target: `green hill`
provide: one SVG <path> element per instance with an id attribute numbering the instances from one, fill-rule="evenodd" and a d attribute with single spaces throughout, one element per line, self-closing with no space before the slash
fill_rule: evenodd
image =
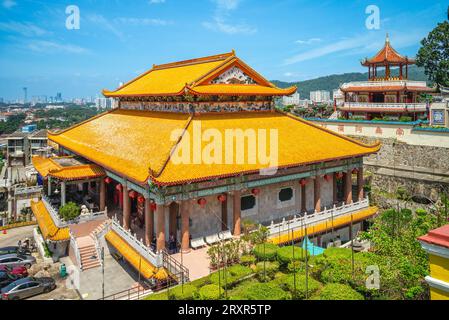
<path id="1" fill-rule="evenodd" d="M 340 85 L 347 82 L 358 81 L 366 81 L 368 78 L 368 73 L 346 73 L 342 74 L 338 74 L 321 77 L 314 79 L 296 82 L 287 82 L 275 80 L 271 82 L 279 87 L 284 88 L 294 85 L 298 86 L 298 92 L 300 93 L 301 99 L 309 99 L 310 95 L 310 91 L 321 90 L 326 90 L 331 92 L 332 97 L 332 90 L 339 88 Z M 422 68 L 414 66 L 409 67 L 409 80 L 425 81 L 429 81 Z M 393 76 L 398 73 L 397 68 L 392 70 Z M 378 73 L 379 77 L 384 74 L 383 71 Z"/>

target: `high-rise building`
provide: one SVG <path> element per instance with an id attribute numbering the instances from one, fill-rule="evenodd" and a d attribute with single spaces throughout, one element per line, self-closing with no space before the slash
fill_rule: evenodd
<path id="1" fill-rule="evenodd" d="M 310 94 L 310 100 L 315 103 L 326 103 L 330 101 L 330 92 L 325 90 L 319 90 L 317 91 L 311 91 Z"/>
<path id="2" fill-rule="evenodd" d="M 300 98 L 300 94 L 297 92 L 295 92 L 295 93 L 289 96 L 286 96 L 282 97 L 282 103 L 284 106 L 293 105 L 298 105 L 299 103 Z"/>

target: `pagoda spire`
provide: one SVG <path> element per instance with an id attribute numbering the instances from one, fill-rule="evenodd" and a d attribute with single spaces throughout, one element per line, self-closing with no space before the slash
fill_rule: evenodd
<path id="1" fill-rule="evenodd" d="M 390 43 L 390 40 L 388 32 L 386 34 L 386 38 L 385 42 L 388 43 Z"/>

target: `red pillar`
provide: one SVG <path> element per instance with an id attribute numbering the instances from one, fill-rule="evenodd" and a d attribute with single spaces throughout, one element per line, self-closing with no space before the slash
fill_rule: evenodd
<path id="1" fill-rule="evenodd" d="M 151 202 L 150 198 L 145 198 L 145 209 L 144 207 L 145 213 L 145 242 L 148 247 L 150 245 L 154 235 L 153 233 L 154 225 L 154 213 L 152 209 L 151 211 Z"/>
<path id="2" fill-rule="evenodd" d="M 321 210 L 321 186 L 320 177 L 318 176 L 316 176 L 314 180 L 314 208 L 316 212 L 320 212 Z"/>
<path id="3" fill-rule="evenodd" d="M 131 206 L 130 199 L 128 189 L 126 185 L 122 185 L 123 207 L 123 226 L 125 230 L 129 230 L 130 228 L 130 224 Z"/>
<path id="4" fill-rule="evenodd" d="M 181 238 L 182 236 L 181 245 L 181 249 L 183 253 L 187 253 L 190 252 L 190 238 L 189 223 L 191 207 L 191 202 L 187 200 L 186 200 L 182 202 L 181 207 Z"/>
<path id="5" fill-rule="evenodd" d="M 364 192 L 363 188 L 364 184 L 363 169 L 363 167 L 360 167 L 357 173 L 357 179 L 358 195 L 358 199 L 359 201 L 364 199 Z"/>
<path id="6" fill-rule="evenodd" d="M 352 203 L 352 170 L 348 170 L 344 175 L 345 181 L 344 186 L 345 184 L 345 203 L 348 204 Z"/>
<path id="7" fill-rule="evenodd" d="M 241 192 L 239 191 L 235 191 L 233 197 L 233 210 L 234 236 L 239 236 L 241 233 Z"/>
<path id="8" fill-rule="evenodd" d="M 158 205 L 156 211 L 156 218 L 157 222 L 156 226 L 157 240 L 156 249 L 158 252 L 165 249 L 165 205 Z"/>

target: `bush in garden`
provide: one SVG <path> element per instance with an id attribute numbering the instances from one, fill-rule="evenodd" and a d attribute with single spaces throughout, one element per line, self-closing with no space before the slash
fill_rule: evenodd
<path id="1" fill-rule="evenodd" d="M 59 215 L 66 221 L 70 221 L 80 216 L 81 212 L 81 210 L 79 206 L 73 202 L 69 202 L 63 206 L 59 208 Z"/>
<path id="2" fill-rule="evenodd" d="M 359 293 L 347 285 L 334 283 L 325 285 L 318 295 L 315 298 L 322 300 L 364 300 L 363 296 Z"/>
<path id="3" fill-rule="evenodd" d="M 272 283 L 252 283 L 246 287 L 242 294 L 241 298 L 248 300 L 285 300 L 290 299 L 290 295 L 278 286 Z"/>
<path id="4" fill-rule="evenodd" d="M 211 283 L 225 287 L 225 279 L 226 281 L 226 285 L 228 288 L 233 286 L 243 278 L 253 273 L 251 268 L 241 265 L 234 265 L 226 268 L 226 272 L 225 273 L 224 268 L 210 275 L 210 279 Z M 226 280 L 225 278 L 226 275 Z"/>
<path id="5" fill-rule="evenodd" d="M 193 300 L 196 296 L 198 291 L 196 287 L 190 284 L 184 284 L 183 286 L 179 285 L 169 291 L 168 295 L 170 300 Z"/>
<path id="6" fill-rule="evenodd" d="M 262 260 L 267 261 L 267 260 L 271 261 L 275 260 L 277 255 L 277 250 L 280 248 L 276 245 L 271 243 L 263 243 L 255 246 L 253 250 L 254 255 L 260 260 Z"/>
<path id="7" fill-rule="evenodd" d="M 326 259 L 332 259 L 347 258 L 351 258 L 351 249 L 345 248 L 331 247 L 324 250 L 323 254 Z"/>
<path id="8" fill-rule="evenodd" d="M 299 247 L 295 246 L 286 246 L 279 248 L 277 251 L 277 258 L 280 263 L 284 265 L 286 265 L 294 260 L 296 261 L 301 260 L 305 260 L 306 256 L 306 251 L 303 249 Z"/>
<path id="9" fill-rule="evenodd" d="M 302 274 L 291 274 L 284 279 L 283 284 L 284 288 L 291 292 L 293 297 L 296 299 L 306 299 L 306 276 Z M 321 287 L 321 283 L 309 276 L 307 280 L 307 287 L 308 297 L 310 297 Z M 295 282 L 296 284 L 296 291 L 295 288 Z"/>
<path id="10" fill-rule="evenodd" d="M 200 278 L 193 281 L 189 282 L 190 285 L 194 286 L 199 289 L 200 288 L 204 286 L 204 285 L 211 284 L 211 281 L 209 276 L 205 276 L 207 277 Z"/>
<path id="11" fill-rule="evenodd" d="M 199 291 L 199 296 L 201 300 L 216 300 L 220 299 L 220 296 L 222 291 L 219 287 L 219 286 L 214 284 L 210 284 L 202 287 Z"/>
<path id="12" fill-rule="evenodd" d="M 256 261 L 256 259 L 254 255 L 242 255 L 240 258 L 240 262 L 242 265 L 249 266 L 255 263 Z"/>
<path id="13" fill-rule="evenodd" d="M 264 261 L 256 264 L 256 270 L 257 276 L 259 280 L 264 282 L 272 280 L 278 271 L 279 269 L 279 263 L 276 261 Z"/>

